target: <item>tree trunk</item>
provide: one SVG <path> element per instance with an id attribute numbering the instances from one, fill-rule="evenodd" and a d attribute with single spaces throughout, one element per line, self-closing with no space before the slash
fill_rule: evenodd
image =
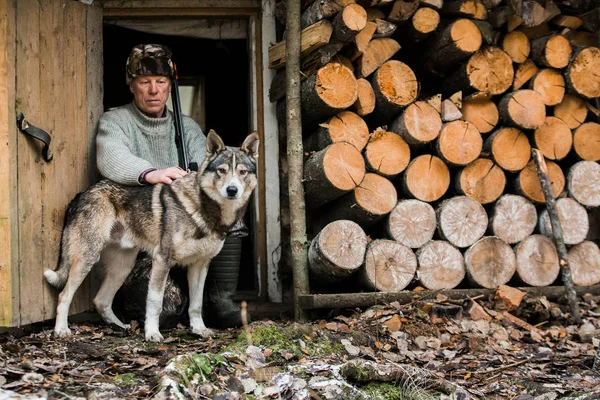
<path id="1" fill-rule="evenodd" d="M 515 72 L 515 77 L 513 83 L 512 90 L 515 91 L 520 89 L 524 85 L 537 73 L 539 69 L 532 60 L 528 60 L 521 64 L 520 64 Z"/>
<path id="2" fill-rule="evenodd" d="M 346 142 L 354 146 L 357 150 L 362 151 L 366 145 L 369 139 L 369 128 L 363 119 L 355 113 L 348 111 L 343 111 L 332 117 L 326 122 L 320 125 L 319 129 L 306 139 L 304 145 L 305 152 L 314 152 L 319 151 L 334 143 L 342 142 Z"/>
<path id="3" fill-rule="evenodd" d="M 435 232 L 436 226 L 436 215 L 434 209 L 430 204 L 414 199 L 406 199 L 399 201 L 390 214 L 386 226 L 388 235 L 393 239 L 405 246 L 412 248 L 419 248 L 431 240 Z"/>
<path id="4" fill-rule="evenodd" d="M 552 68 L 561 69 L 566 67 L 569 63 L 572 53 L 572 48 L 567 38 L 561 35 L 552 35 L 533 40 L 531 45 L 532 49 L 532 59 L 542 65 Z"/>
<path id="5" fill-rule="evenodd" d="M 529 88 L 535 91 L 541 95 L 545 105 L 552 106 L 559 104 L 562 100 L 565 94 L 565 81 L 562 74 L 558 71 L 551 69 L 542 69 L 529 81 Z"/>
<path id="6" fill-rule="evenodd" d="M 436 148 L 439 156 L 447 163 L 453 166 L 463 166 L 472 162 L 478 158 L 481 153 L 483 141 L 481 135 L 475 125 L 465 121 L 458 120 L 445 124 L 442 128 L 438 139 Z"/>
<path id="7" fill-rule="evenodd" d="M 490 219 L 490 227 L 491 233 L 511 245 L 520 242 L 533 233 L 537 225 L 537 212 L 535 206 L 527 199 L 519 195 L 506 194 L 499 198 L 495 204 Z"/>
<path id="8" fill-rule="evenodd" d="M 388 38 L 372 39 L 360 58 L 355 63 L 356 78 L 366 78 L 374 72 L 395 54 L 400 50 L 400 45 L 394 39 Z"/>
<path id="9" fill-rule="evenodd" d="M 479 92 L 463 100 L 461 111 L 463 115 L 463 120 L 467 121 L 475 125 L 481 134 L 485 134 L 490 132 L 498 125 L 499 115 L 496 104 L 491 100 L 490 96 L 483 92 Z"/>
<path id="10" fill-rule="evenodd" d="M 378 239 L 369 243 L 365 259 L 365 265 L 361 272 L 361 280 L 366 287 L 372 290 L 387 292 L 397 292 L 403 290 L 412 280 L 415 274 L 417 266 L 417 260 L 413 251 L 409 248 L 395 241 Z"/>
<path id="11" fill-rule="evenodd" d="M 575 152 L 582 160 L 589 161 L 600 161 L 600 124 L 593 122 L 588 122 L 583 124 L 575 130 L 573 138 L 573 145 Z"/>
<path id="12" fill-rule="evenodd" d="M 547 286 L 553 283 L 558 276 L 560 271 L 559 260 L 555 245 L 552 240 L 542 235 L 533 235 L 528 237 L 516 246 L 515 250 L 517 262 L 517 273 L 519 278 L 525 283 L 532 286 Z"/>
<path id="13" fill-rule="evenodd" d="M 549 116 L 543 125 L 534 131 L 532 138 L 535 147 L 539 149 L 546 158 L 552 160 L 560 160 L 567 156 L 572 148 L 573 138 L 571 131 L 563 120 L 556 117 Z"/>
<path id="14" fill-rule="evenodd" d="M 417 0 L 412 1 L 408 0 L 396 0 L 393 5 L 386 19 L 391 22 L 395 23 L 399 25 L 409 20 L 419 7 L 419 1 Z"/>
<path id="15" fill-rule="evenodd" d="M 427 47 L 425 56 L 426 60 L 426 67 L 430 70 L 436 73 L 442 73 L 450 67 L 460 61 L 468 57 L 480 49 L 482 42 L 482 36 L 477 26 L 471 21 L 467 19 L 458 19 L 447 26 L 443 31 L 439 33 Z"/>
<path id="16" fill-rule="evenodd" d="M 514 70 L 512 61 L 509 55 L 499 48 L 490 46 L 480 50 L 471 56 L 467 62 L 463 64 L 445 80 L 444 85 L 447 93 L 452 93 L 461 90 L 465 92 L 481 91 L 496 95 L 503 93 L 510 88 L 514 78 Z"/>
<path id="17" fill-rule="evenodd" d="M 573 284 L 580 286 L 591 286 L 600 282 L 600 251 L 597 245 L 591 241 L 585 241 L 575 246 L 574 246 L 569 250 L 568 255 L 569 262 L 572 274 Z"/>
<path id="18" fill-rule="evenodd" d="M 580 97 L 576 95 L 568 94 L 563 97 L 563 101 L 554 107 L 554 116 L 563 120 L 570 129 L 576 129 L 586 120 L 588 111 L 586 106 L 586 102 Z"/>
<path id="19" fill-rule="evenodd" d="M 369 171 L 375 172 L 388 178 L 392 178 L 399 174 L 405 170 L 410 160 L 410 149 L 407 143 L 398 135 L 392 132 L 388 132 L 381 128 L 377 128 L 371 135 L 364 151 L 364 155 L 366 166 Z"/>
<path id="20" fill-rule="evenodd" d="M 483 3 L 479 0 L 445 0 L 442 10 L 443 14 L 447 15 L 464 17 L 479 20 L 486 20 L 488 16 L 486 8 Z"/>
<path id="21" fill-rule="evenodd" d="M 446 192 L 450 183 L 450 174 L 447 165 L 440 159 L 434 155 L 424 154 L 413 159 L 405 171 L 403 177 L 403 187 L 405 191 L 410 197 L 427 202 L 432 202 L 441 198 Z"/>
<path id="22" fill-rule="evenodd" d="M 343 220 L 339 220 L 331 223 L 324 227 L 316 236 L 312 241 L 308 253 L 308 259 L 311 272 L 318 278 L 328 282 L 345 278 L 355 273 L 364 262 L 367 244 L 367 237 L 361 227 L 352 221 Z"/>
<path id="23" fill-rule="evenodd" d="M 484 237 L 471 246 L 465 253 L 465 262 L 467 274 L 471 281 L 482 287 L 490 289 L 495 289 L 502 285 L 506 284 L 514 274 L 516 267 L 516 260 L 515 255 L 511 247 L 502 240 L 496 237 Z"/>
<path id="24" fill-rule="evenodd" d="M 527 136 L 522 132 L 515 128 L 500 128 L 490 135 L 484 142 L 484 152 L 489 153 L 496 163 L 503 169 L 510 172 L 517 172 L 523 169 L 527 164 L 530 158 L 530 145 Z"/>
<path id="25" fill-rule="evenodd" d="M 506 178 L 503 170 L 490 159 L 483 158 L 479 158 L 463 168 L 457 175 L 456 181 L 456 187 L 458 192 L 482 204 L 487 204 L 496 201 L 502 194 L 506 185 Z"/>
<path id="26" fill-rule="evenodd" d="M 415 101 L 419 93 L 419 83 L 414 73 L 410 67 L 404 63 L 395 60 L 391 60 L 384 63 L 374 74 L 371 82 L 375 93 L 376 103 L 374 114 L 388 121 L 401 112 L 403 108 Z"/>
<path id="27" fill-rule="evenodd" d="M 332 36 L 333 40 L 344 43 L 350 40 L 366 26 L 367 22 L 367 14 L 364 8 L 357 4 L 349 4 L 343 8 L 343 10 L 336 15 L 333 21 L 334 30 Z"/>
<path id="28" fill-rule="evenodd" d="M 589 220 L 587 212 L 584 207 L 575 200 L 568 198 L 561 198 L 556 200 L 556 207 L 563 232 L 563 240 L 566 245 L 575 245 L 581 243 L 586 239 L 589 229 Z M 548 237 L 552 237 L 552 229 L 551 222 L 549 217 L 548 210 L 543 210 L 540 215 L 539 222 L 539 229 L 540 233 Z"/>
<path id="29" fill-rule="evenodd" d="M 416 11 L 407 24 L 406 34 L 412 43 L 417 43 L 421 42 L 435 32 L 440 22 L 440 16 L 438 12 L 431 8 L 423 7 Z"/>
<path id="30" fill-rule="evenodd" d="M 531 49 L 529 40 L 527 36 L 523 33 L 519 31 L 514 31 L 507 34 L 504 38 L 502 44 L 502 48 L 511 58 L 513 62 L 521 64 L 527 60 Z"/>
<path id="31" fill-rule="evenodd" d="M 318 152 L 313 154 L 306 162 L 304 168 L 304 181 L 306 202 L 312 207 L 317 207 L 336 198 L 341 196 L 357 187 L 363 180 L 365 173 L 365 167 L 364 160 L 360 152 L 353 145 L 343 142 L 333 144 Z"/>
<path id="32" fill-rule="evenodd" d="M 356 101 L 351 108 L 355 113 L 362 117 L 372 113 L 374 111 L 376 102 L 375 98 L 375 94 L 372 87 L 371 83 L 367 80 L 363 78 L 357 79 L 358 91 L 358 95 Z"/>
<path id="33" fill-rule="evenodd" d="M 422 145 L 436 139 L 440 133 L 442 126 L 440 115 L 433 106 L 424 101 L 416 101 L 408 106 L 392 123 L 389 130 L 401 136 L 405 141 L 411 145 Z"/>
<path id="34" fill-rule="evenodd" d="M 456 247 L 462 248 L 469 247 L 483 236 L 488 226 L 488 217 L 482 205 L 476 201 L 465 196 L 457 196 L 450 199 L 444 200 L 438 207 L 436 211 L 438 219 L 438 232 L 442 238 L 446 240 Z"/>
<path id="35" fill-rule="evenodd" d="M 517 192 L 534 202 L 540 203 L 544 203 L 545 200 L 534 163 L 530 161 L 525 168 L 521 170 L 515 183 Z M 551 161 L 547 161 L 548 173 L 551 183 L 554 196 L 556 197 L 563 191 L 565 183 L 564 175 L 560 167 L 555 163 Z"/>
<path id="36" fill-rule="evenodd" d="M 582 204 L 587 207 L 596 207 L 600 206 L 600 166 L 597 162 L 589 161 L 580 161 L 571 167 L 567 178 L 569 195 Z"/>
<path id="37" fill-rule="evenodd" d="M 377 24 L 374 22 L 368 22 L 363 30 L 356 34 L 351 41 L 347 44 L 347 48 L 344 50 L 344 54 L 353 62 L 361 56 L 367 49 L 377 28 Z"/>
<path id="38" fill-rule="evenodd" d="M 464 258 L 460 251 L 446 241 L 435 240 L 430 242 L 419 249 L 416 253 L 418 260 L 418 265 L 417 275 L 420 283 L 426 288 L 430 290 L 434 290 L 453 289 L 461 283 L 465 276 L 465 269 Z"/>
<path id="39" fill-rule="evenodd" d="M 538 93 L 532 90 L 520 90 L 508 94 L 503 97 L 499 104 L 499 113 L 502 121 L 506 124 L 517 127 L 521 129 L 535 129 L 539 127 L 545 122 L 546 114 L 546 107 L 542 96 Z"/>
<path id="40" fill-rule="evenodd" d="M 303 82 L 301 88 L 303 125 L 307 126 L 316 125 L 322 122 L 331 116 L 351 106 L 357 100 L 357 86 L 356 79 L 350 69 L 338 63 L 329 63 L 319 69 L 315 75 L 313 75 Z"/>
<path id="41" fill-rule="evenodd" d="M 398 197 L 394 185 L 387 179 L 379 175 L 372 173 L 367 173 L 361 183 L 351 192 L 336 200 L 317 216 L 315 221 L 317 227 L 323 226 L 332 221 L 342 219 L 352 220 L 363 227 L 369 227 L 389 214 L 397 202 Z"/>

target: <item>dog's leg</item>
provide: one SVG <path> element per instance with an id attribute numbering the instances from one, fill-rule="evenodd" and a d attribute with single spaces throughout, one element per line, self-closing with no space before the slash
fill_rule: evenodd
<path id="1" fill-rule="evenodd" d="M 187 271 L 190 300 L 189 310 L 188 310 L 192 332 L 203 337 L 208 337 L 213 336 L 213 331 L 205 327 L 202 314 L 203 298 L 204 288 L 209 266 L 210 260 L 203 260 L 188 267 L 188 273 Z"/>
<path id="2" fill-rule="evenodd" d="M 169 271 L 169 267 L 162 256 L 155 254 L 153 258 L 146 305 L 145 328 L 145 338 L 150 341 L 159 342 L 163 340 L 163 336 L 159 333 L 159 317 L 162 309 L 164 293 Z"/>
<path id="3" fill-rule="evenodd" d="M 94 262 L 88 259 L 74 257 L 71 261 L 71 266 L 68 278 L 64 288 L 59 295 L 58 302 L 56 320 L 54 332 L 57 337 L 66 337 L 70 335 L 71 331 L 68 327 L 68 314 L 71 302 L 77 290 L 94 265 Z"/>
<path id="4" fill-rule="evenodd" d="M 134 267 L 138 250 L 129 248 L 125 249 L 117 245 L 109 245 L 102 253 L 100 263 L 106 272 L 100 288 L 93 302 L 96 309 L 106 323 L 116 325 L 124 329 L 129 329 L 130 324 L 124 324 L 114 313 L 112 309 L 113 298 L 126 279 Z"/>

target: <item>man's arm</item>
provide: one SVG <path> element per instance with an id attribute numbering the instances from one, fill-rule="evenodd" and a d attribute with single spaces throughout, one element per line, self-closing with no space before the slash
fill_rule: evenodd
<path id="1" fill-rule="evenodd" d="M 196 162 L 199 166 L 204 161 L 206 154 L 206 137 L 197 123 L 192 119 L 184 115 L 183 120 L 183 124 L 186 136 L 189 160 L 191 162 Z"/>

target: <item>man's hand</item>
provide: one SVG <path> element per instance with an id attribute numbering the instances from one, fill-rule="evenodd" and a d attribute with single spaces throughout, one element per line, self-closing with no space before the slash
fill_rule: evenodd
<path id="1" fill-rule="evenodd" d="M 166 184 L 170 184 L 175 180 L 184 176 L 188 174 L 186 171 L 178 167 L 170 167 L 165 169 L 155 170 L 147 173 L 144 178 L 147 183 L 152 184 L 162 183 Z"/>

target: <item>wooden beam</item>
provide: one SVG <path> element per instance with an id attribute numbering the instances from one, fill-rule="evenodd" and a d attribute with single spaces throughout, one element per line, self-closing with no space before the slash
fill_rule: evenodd
<path id="1" fill-rule="evenodd" d="M 125 1 L 121 0 L 104 0 L 102 3 L 102 7 L 106 9 L 120 9 L 143 8 L 155 9 L 160 8 L 257 8 L 261 8 L 261 0 L 166 0 L 158 1 L 136 0 Z"/>

